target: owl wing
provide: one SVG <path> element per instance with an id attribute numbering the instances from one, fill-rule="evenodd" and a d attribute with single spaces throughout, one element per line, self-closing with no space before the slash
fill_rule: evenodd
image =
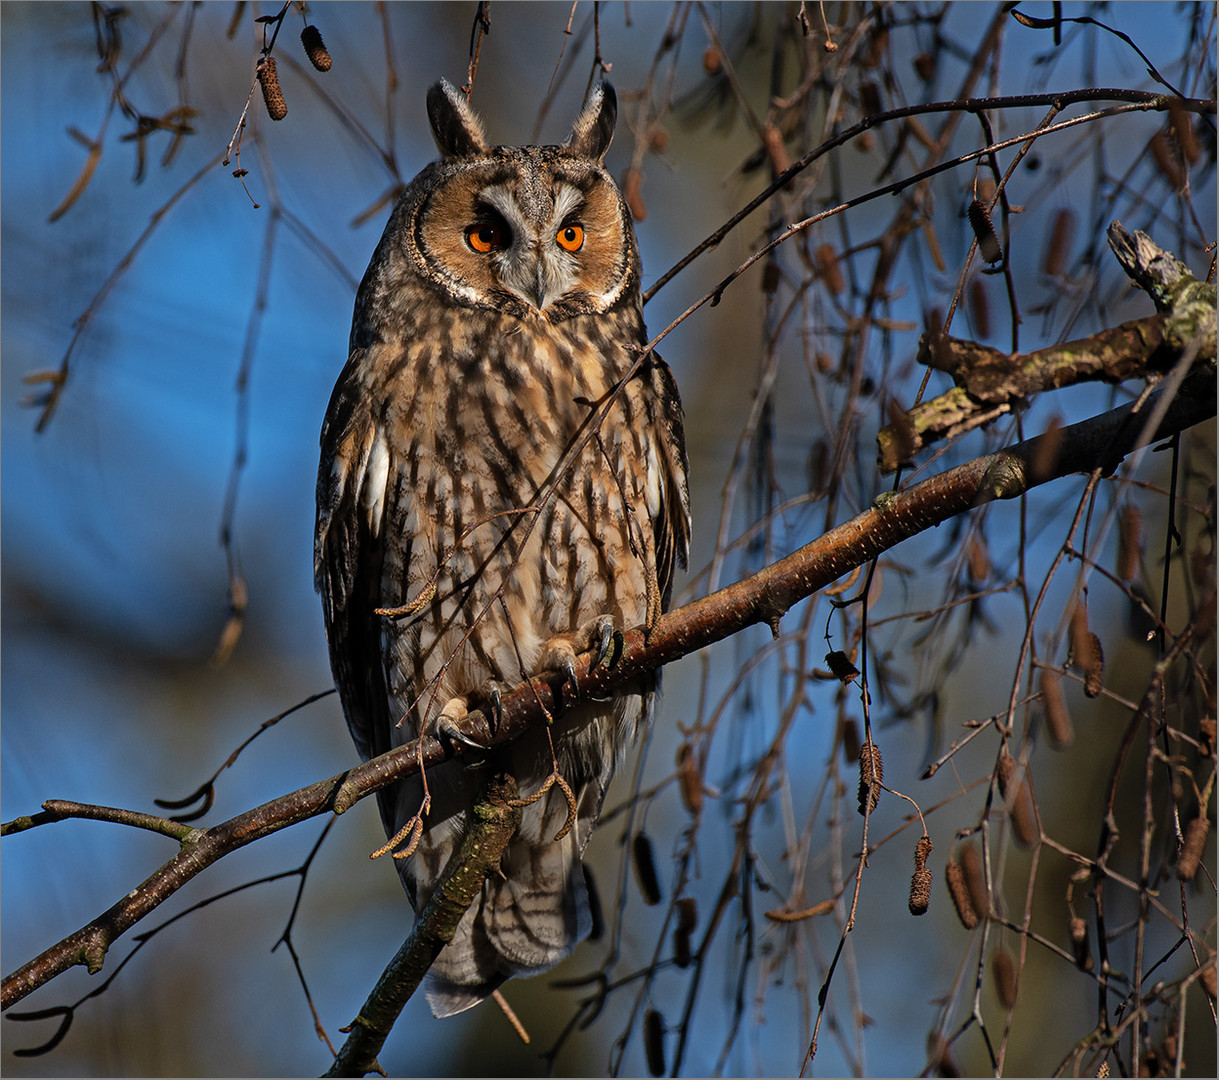
<path id="1" fill-rule="evenodd" d="M 661 404 L 662 411 L 657 423 L 660 493 L 660 508 L 652 516 L 656 557 L 656 574 L 664 609 L 668 606 L 676 566 L 686 567 L 689 549 L 691 523 L 688 487 L 688 463 L 684 435 L 683 412 L 676 384 L 668 365 L 654 354 L 650 372 L 654 400 Z"/>
<path id="2" fill-rule="evenodd" d="M 379 598 L 384 553 L 380 533 L 388 457 L 359 375 L 365 363 L 364 350 L 354 350 L 332 393 L 320 437 L 321 453 L 318 479 L 314 559 L 315 586 L 322 598 L 331 666 L 353 740 L 362 759 L 377 756 L 390 748 L 389 700 L 383 660 L 379 617 L 374 614 Z M 392 816 L 388 797 L 380 800 L 382 816 L 388 826 Z"/>

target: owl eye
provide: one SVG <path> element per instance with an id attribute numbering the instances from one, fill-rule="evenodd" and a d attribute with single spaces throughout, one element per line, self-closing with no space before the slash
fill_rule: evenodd
<path id="1" fill-rule="evenodd" d="M 495 222 L 482 222 L 473 224 L 466 229 L 465 238 L 470 247 L 478 253 L 484 254 L 503 249 L 508 246 L 508 237 L 507 230 Z"/>
<path id="2" fill-rule="evenodd" d="M 584 241 L 584 230 L 580 225 L 570 224 L 560 229 L 556 235 L 556 242 L 565 250 L 572 252 L 580 250 Z"/>

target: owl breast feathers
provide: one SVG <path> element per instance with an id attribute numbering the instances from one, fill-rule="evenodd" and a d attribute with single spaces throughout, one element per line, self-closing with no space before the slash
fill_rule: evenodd
<path id="1" fill-rule="evenodd" d="M 576 653 L 604 642 L 611 630 L 651 624 L 669 600 L 675 564 L 685 562 L 690 537 L 685 455 L 679 396 L 666 364 L 652 355 L 631 372 L 645 342 L 637 245 L 623 197 L 602 164 L 613 134 L 617 103 L 611 87 L 596 89 L 562 146 L 489 147 L 463 95 L 442 80 L 428 92 L 428 114 L 441 157 L 414 178 L 395 208 L 358 291 L 347 362 L 333 391 L 321 434 L 315 549 L 315 583 L 321 594 L 333 673 L 357 751 L 366 759 L 427 733 L 450 734 L 467 710 L 493 706 L 499 691 L 546 670 L 563 671 Z M 606 701 L 584 701 L 566 710 L 554 724 L 487 753 L 478 769 L 450 761 L 426 774 L 432 801 L 417 852 L 397 864 L 413 906 L 420 912 L 447 870 L 486 768 L 510 773 L 526 797 L 557 767 L 576 795 L 577 823 L 558 841 L 569 807 L 558 787 L 527 808 L 501 863 L 432 967 L 427 996 L 438 1017 L 470 1008 L 510 976 L 543 972 L 568 954 L 591 929 L 586 884 L 580 860 L 617 762 L 647 721 L 655 678 L 630 685 Z M 378 794 L 383 822 L 391 837 L 422 808 L 422 784 L 416 776 Z M 410 614 L 377 615 L 377 609 L 407 608 Z"/>

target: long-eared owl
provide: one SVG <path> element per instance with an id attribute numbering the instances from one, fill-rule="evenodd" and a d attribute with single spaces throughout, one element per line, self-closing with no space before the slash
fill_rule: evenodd
<path id="1" fill-rule="evenodd" d="M 491 148 L 464 96 L 443 80 L 427 94 L 428 117 L 441 157 L 418 174 L 399 199 L 358 290 L 347 362 L 334 388 L 321 434 L 314 574 L 322 598 L 332 667 L 350 731 L 363 759 L 427 733 L 450 735 L 467 710 L 494 707 L 499 692 L 532 675 L 566 669 L 578 651 L 605 646 L 614 630 L 651 624 L 669 600 L 675 564 L 685 562 L 690 532 L 680 399 L 667 366 L 653 355 L 631 373 L 645 343 L 638 251 L 628 209 L 603 163 L 616 123 L 616 97 L 608 84 L 594 90 L 564 145 Z M 576 825 L 557 841 L 570 809 L 558 785 L 527 807 L 502 860 L 431 969 L 427 991 L 434 1014 L 445 1016 L 475 1005 L 507 978 L 548 970 L 590 932 L 591 918 L 581 858 L 615 767 L 647 719 L 656 681 L 648 678 L 603 701 L 577 699 L 552 725 L 485 754 L 486 767 L 511 773 L 523 797 L 537 791 L 556 765 L 576 796 Z M 426 772 L 431 801 L 418 849 L 398 866 L 412 905 L 421 912 L 457 849 L 479 784 L 479 771 L 453 760 Z M 422 807 L 422 782 L 415 776 L 379 793 L 386 833 L 395 835 Z"/>

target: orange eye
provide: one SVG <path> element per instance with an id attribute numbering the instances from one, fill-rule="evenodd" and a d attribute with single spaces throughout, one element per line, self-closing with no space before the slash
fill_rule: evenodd
<path id="1" fill-rule="evenodd" d="M 579 251 L 584 241 L 584 231 L 581 226 L 572 224 L 561 228 L 556 235 L 556 240 L 560 247 L 570 252 Z"/>
<path id="2" fill-rule="evenodd" d="M 484 254 L 503 249 L 506 245 L 504 231 L 498 224 L 487 222 L 470 225 L 466 231 L 466 241 L 474 251 Z"/>

